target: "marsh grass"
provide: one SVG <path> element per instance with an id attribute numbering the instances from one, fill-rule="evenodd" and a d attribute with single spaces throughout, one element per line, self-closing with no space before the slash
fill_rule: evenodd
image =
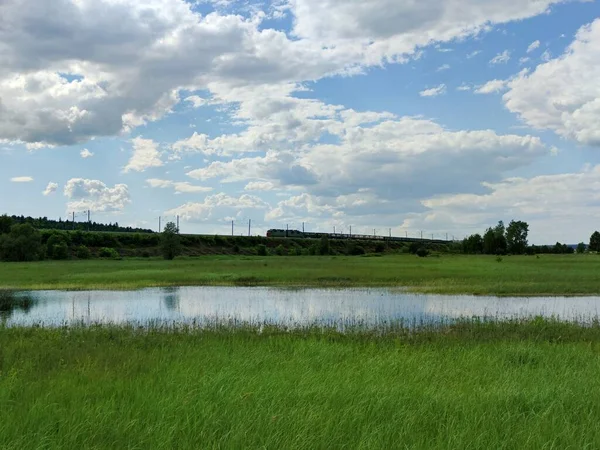
<path id="1" fill-rule="evenodd" d="M 345 257 L 275 257 L 211 256 L 170 261 L 142 259 L 127 259 L 120 261 L 49 261 L 30 263 L 0 263 L 0 289 L 135 289 L 148 287 L 221 285 L 343 287 L 405 287 L 415 292 L 446 294 L 515 295 L 527 296 L 538 295 L 591 295 L 600 293 L 600 258 L 596 255 L 545 255 L 539 259 L 528 256 L 506 256 L 500 265 L 493 256 L 444 255 L 438 258 L 418 258 L 412 255 L 387 255 L 379 258 Z"/>
<path id="2" fill-rule="evenodd" d="M 344 333 L 314 328 L 293 331 L 270 327 L 229 328 L 220 326 L 203 331 L 189 327 L 153 328 L 100 326 L 50 329 L 0 327 L 0 449 L 62 448 L 274 448 L 413 448 L 434 449 L 597 448 L 600 444 L 600 377 L 600 325 L 594 323 L 587 327 L 539 319 L 501 323 L 466 320 L 441 330 L 424 328 L 417 332 L 401 328 L 383 334 L 358 330 Z"/>

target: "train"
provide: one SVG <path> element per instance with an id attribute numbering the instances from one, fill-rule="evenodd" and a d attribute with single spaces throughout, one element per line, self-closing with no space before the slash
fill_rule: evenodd
<path id="1" fill-rule="evenodd" d="M 369 235 L 354 234 L 336 233 L 306 232 L 295 230 L 269 229 L 266 234 L 266 237 L 271 238 L 287 238 L 310 239 L 320 239 L 325 236 L 329 239 L 341 239 L 370 240 L 384 241 L 411 242 L 423 242 L 437 244 L 447 244 L 452 241 L 437 239 L 432 239 L 404 237 Z"/>

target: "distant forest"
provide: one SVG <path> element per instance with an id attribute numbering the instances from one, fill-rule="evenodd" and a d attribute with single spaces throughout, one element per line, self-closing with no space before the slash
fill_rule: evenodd
<path id="1" fill-rule="evenodd" d="M 125 227 L 119 226 L 118 222 L 106 224 L 94 222 L 86 222 L 68 221 L 48 219 L 47 217 L 34 218 L 32 217 L 18 216 L 9 216 L 13 224 L 31 224 L 34 228 L 39 229 L 73 230 L 86 231 L 111 232 L 153 233 L 155 231 L 148 229 Z"/>

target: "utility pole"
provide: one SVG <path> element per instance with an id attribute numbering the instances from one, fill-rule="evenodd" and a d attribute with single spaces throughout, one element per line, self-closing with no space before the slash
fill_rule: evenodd
<path id="1" fill-rule="evenodd" d="M 446 233 L 446 241 L 448 241 L 448 233 Z"/>
<path id="2" fill-rule="evenodd" d="M 75 227 L 75 212 L 72 213 L 73 216 L 72 221 L 73 219 L 73 223 L 72 227 L 74 231 Z"/>
<path id="3" fill-rule="evenodd" d="M 161 230 L 161 218 L 159 215 L 159 224 L 158 231 L 160 234 Z"/>
<path id="4" fill-rule="evenodd" d="M 248 236 L 251 236 L 251 219 L 249 219 L 248 232 Z"/>
<path id="5" fill-rule="evenodd" d="M 422 230 L 420 231 L 421 241 L 423 238 L 423 234 Z"/>
<path id="6" fill-rule="evenodd" d="M 289 235 L 289 224 L 286 224 L 286 239 Z"/>
<path id="7" fill-rule="evenodd" d="M 336 234 L 336 228 L 337 227 L 333 226 L 333 233 Z"/>
<path id="8" fill-rule="evenodd" d="M 352 237 L 352 226 L 350 225 L 349 229 L 350 237 Z"/>
<path id="9" fill-rule="evenodd" d="M 305 232 L 304 223 L 303 221 L 302 223 L 302 232 L 304 233 Z"/>
<path id="10" fill-rule="evenodd" d="M 91 225 L 90 215 L 90 211 L 89 208 L 87 212 L 88 218 L 88 231 L 90 231 Z"/>
<path id="11" fill-rule="evenodd" d="M 409 232 L 405 231 L 406 238 L 408 238 L 408 233 Z"/>
<path id="12" fill-rule="evenodd" d="M 179 215 L 176 216 L 177 226 L 177 231 L 179 234 Z"/>
<path id="13" fill-rule="evenodd" d="M 234 235 L 234 220 L 232 220 L 231 225 L 231 231 L 233 237 Z"/>
<path id="14" fill-rule="evenodd" d="M 374 238 L 376 235 L 376 231 L 377 230 L 373 229 L 373 234 Z"/>
<path id="15" fill-rule="evenodd" d="M 392 230 L 390 227 L 389 232 L 389 236 L 391 239 L 392 235 Z"/>

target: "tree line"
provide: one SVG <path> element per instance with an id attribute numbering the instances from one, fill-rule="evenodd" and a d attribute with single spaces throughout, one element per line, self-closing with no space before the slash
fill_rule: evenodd
<path id="1" fill-rule="evenodd" d="M 67 220 L 63 221 L 61 217 L 59 220 L 48 219 L 47 217 L 41 217 L 37 218 L 12 215 L 13 216 L 4 215 L 0 217 L 0 227 L 9 228 L 13 224 L 29 224 L 36 229 L 46 229 L 65 230 L 86 231 L 111 232 L 154 233 L 152 229 L 135 228 L 130 226 L 126 227 L 120 226 L 118 222 L 106 224 L 95 222 L 75 222 Z"/>

